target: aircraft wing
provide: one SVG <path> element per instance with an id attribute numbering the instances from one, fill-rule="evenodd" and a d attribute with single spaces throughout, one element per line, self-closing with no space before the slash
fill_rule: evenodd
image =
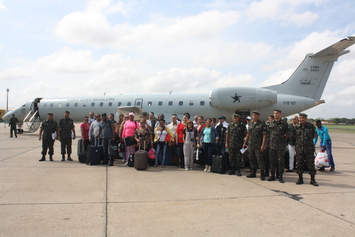
<path id="1" fill-rule="evenodd" d="M 333 56 L 338 57 L 342 55 L 338 55 L 342 52 L 347 48 L 354 44 L 355 42 L 355 37 L 353 36 L 349 36 L 349 37 L 344 39 L 316 53 L 311 56 L 312 58 L 331 57 Z"/>
<path id="2" fill-rule="evenodd" d="M 144 112 L 147 112 L 139 107 L 127 106 L 121 106 L 123 107 L 118 107 L 117 111 L 120 113 L 125 114 L 127 114 L 131 112 L 134 112 L 136 116 L 135 115 L 136 119 L 141 117 Z"/>

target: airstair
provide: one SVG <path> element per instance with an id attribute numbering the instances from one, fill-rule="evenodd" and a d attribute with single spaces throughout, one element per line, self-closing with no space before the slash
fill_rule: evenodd
<path id="1" fill-rule="evenodd" d="M 23 121 L 27 126 L 29 128 L 23 132 L 25 132 L 32 133 L 37 131 L 40 126 L 42 121 L 41 120 L 39 116 L 38 110 L 37 110 L 34 112 L 31 110 L 26 116 Z"/>

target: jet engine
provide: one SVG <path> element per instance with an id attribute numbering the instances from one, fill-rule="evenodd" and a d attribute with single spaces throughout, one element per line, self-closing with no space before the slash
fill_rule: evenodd
<path id="1" fill-rule="evenodd" d="M 249 110 L 256 109 L 268 106 L 277 103 L 277 92 L 272 90 L 260 88 L 242 87 L 223 87 L 211 90 L 209 97 L 210 106 L 215 108 L 229 110 Z"/>

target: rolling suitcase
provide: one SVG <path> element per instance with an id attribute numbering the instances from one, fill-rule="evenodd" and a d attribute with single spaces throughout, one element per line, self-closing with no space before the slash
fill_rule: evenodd
<path id="1" fill-rule="evenodd" d="M 87 164 L 92 165 L 101 164 L 101 158 L 102 160 L 104 156 L 104 152 L 102 144 L 102 140 L 99 138 L 95 138 L 94 143 L 94 145 L 90 145 L 87 154 Z"/>
<path id="2" fill-rule="evenodd" d="M 220 155 L 220 147 L 218 146 L 216 147 L 217 153 L 216 151 L 214 155 L 212 155 L 212 172 L 215 173 L 223 174 L 226 173 L 227 169 L 227 160 L 226 156 Z"/>
<path id="3" fill-rule="evenodd" d="M 138 170 L 146 170 L 148 166 L 148 154 L 146 150 L 141 150 L 140 143 L 139 144 L 139 150 L 135 153 L 134 162 L 134 167 Z M 144 140 L 144 148 L 146 148 L 146 144 Z"/>

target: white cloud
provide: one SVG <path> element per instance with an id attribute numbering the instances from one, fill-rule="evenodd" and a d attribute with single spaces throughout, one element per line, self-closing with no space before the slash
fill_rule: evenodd
<path id="1" fill-rule="evenodd" d="M 249 6 L 247 10 L 247 14 L 250 20 L 274 20 L 278 22 L 282 25 L 287 25 L 304 26 L 309 25 L 315 21 L 319 16 L 316 14 L 309 11 L 301 12 L 302 11 L 301 7 L 307 4 L 319 5 L 327 0 L 303 0 L 299 1 L 279 0 L 262 0 L 260 1 L 253 1 Z"/>
<path id="2" fill-rule="evenodd" d="M 7 7 L 3 4 L 3 0 L 0 0 L 0 10 L 7 10 Z"/>
<path id="3" fill-rule="evenodd" d="M 66 15 L 63 19 L 59 21 L 55 31 L 57 35 L 72 43 L 81 43 L 98 47 L 108 46 L 119 47 L 125 47 L 153 40 L 169 44 L 183 42 L 189 39 L 193 39 L 204 40 L 212 38 L 216 34 L 225 28 L 236 23 L 240 16 L 238 12 L 232 11 L 221 12 L 216 10 L 208 11 L 192 16 L 172 18 L 168 20 L 168 25 L 153 23 L 140 24 L 133 26 L 127 23 L 118 24 L 113 26 L 110 25 L 103 11 L 98 11 L 104 7 L 100 5 L 98 8 L 89 7 L 83 12 L 76 12 Z"/>

